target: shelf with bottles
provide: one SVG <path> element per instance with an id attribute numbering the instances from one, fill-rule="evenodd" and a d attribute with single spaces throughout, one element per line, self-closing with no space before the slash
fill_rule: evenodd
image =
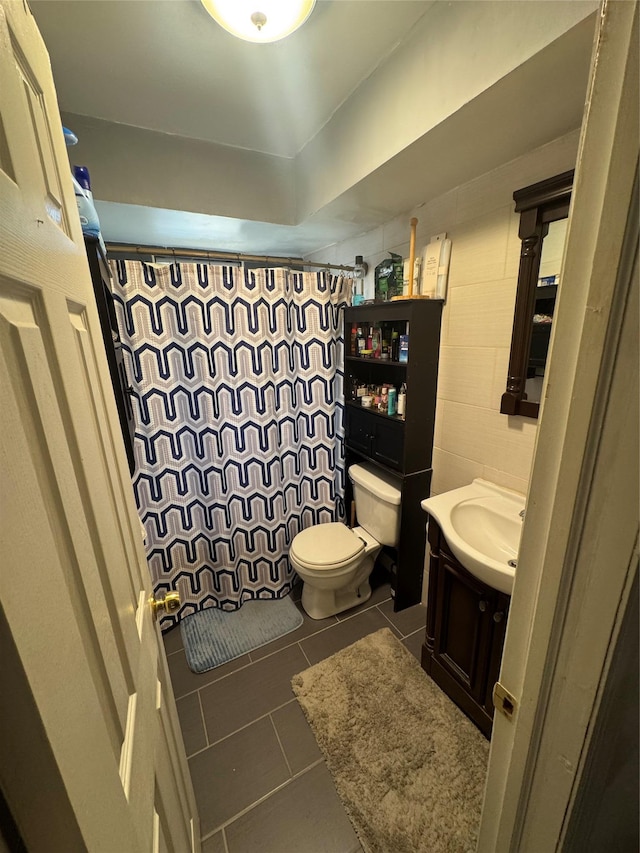
<path id="1" fill-rule="evenodd" d="M 375 416 L 395 422 L 404 423 L 404 417 L 400 415 L 396 414 L 391 415 L 386 412 L 372 408 L 368 408 L 362 405 L 359 401 L 349 400 L 345 400 L 345 405 L 350 407 L 370 413 Z"/>
<path id="2" fill-rule="evenodd" d="M 400 422 L 404 421 L 406 409 L 406 383 L 402 382 L 398 387 L 394 383 L 370 384 L 365 383 L 359 378 L 349 373 L 346 379 L 345 388 L 345 404 Z"/>
<path id="3" fill-rule="evenodd" d="M 406 365 L 408 361 L 409 335 L 409 323 L 405 320 L 382 320 L 377 322 L 352 322 L 348 331 L 346 353 L 346 358 L 350 360 L 357 359 L 377 363 L 384 363 L 398 365 Z"/>

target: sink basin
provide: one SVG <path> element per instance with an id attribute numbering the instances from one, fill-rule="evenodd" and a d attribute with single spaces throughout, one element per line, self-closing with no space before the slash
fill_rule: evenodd
<path id="1" fill-rule="evenodd" d="M 423 500 L 420 506 L 437 521 L 452 552 L 462 565 L 478 579 L 499 591 L 510 595 L 512 591 L 518 550 L 522 527 L 520 512 L 525 508 L 525 499 L 523 495 L 478 478 L 469 485 Z"/>

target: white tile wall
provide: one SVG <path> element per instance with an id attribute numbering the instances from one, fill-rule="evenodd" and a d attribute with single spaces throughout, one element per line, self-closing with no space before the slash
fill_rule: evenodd
<path id="1" fill-rule="evenodd" d="M 340 244 L 309 259 L 351 264 L 356 254 L 362 254 L 370 267 L 364 294 L 373 296 L 373 269 L 391 250 L 407 256 L 411 216 L 417 217 L 416 246 L 419 255 L 431 236 L 446 230 L 452 242 L 448 297 L 443 317 L 433 462 L 432 495 L 458 487 L 480 477 L 526 494 L 537 428 L 537 421 L 499 414 L 500 398 L 506 383 L 520 251 L 518 232 L 519 215 L 513 211 L 513 191 L 574 167 L 580 132 L 575 131 L 394 219 L 364 236 Z"/>

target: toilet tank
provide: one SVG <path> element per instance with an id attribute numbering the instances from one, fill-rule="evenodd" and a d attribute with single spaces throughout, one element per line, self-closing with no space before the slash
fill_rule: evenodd
<path id="1" fill-rule="evenodd" d="M 394 546 L 398 543 L 400 520 L 401 480 L 371 465 L 363 463 L 350 466 L 348 473 L 352 483 L 358 523 L 380 543 L 384 545 Z"/>

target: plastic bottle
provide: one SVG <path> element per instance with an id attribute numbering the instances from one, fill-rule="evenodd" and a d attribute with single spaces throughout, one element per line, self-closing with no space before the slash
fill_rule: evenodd
<path id="1" fill-rule="evenodd" d="M 89 174 L 87 167 L 79 166 L 73 166 L 72 177 L 81 226 L 84 234 L 90 236 L 99 238 L 103 251 L 105 247 L 101 236 L 99 219 L 93 202 L 93 198 L 91 190 Z"/>
<path id="2" fill-rule="evenodd" d="M 356 256 L 355 261 L 355 265 L 353 273 L 354 281 L 354 291 L 352 299 L 352 304 L 355 306 L 362 304 L 364 301 L 364 280 L 369 266 L 363 261 L 363 256 Z"/>
<path id="3" fill-rule="evenodd" d="M 388 407 L 387 414 L 391 416 L 395 415 L 397 411 L 397 403 L 398 399 L 397 392 L 396 388 L 393 387 L 388 390 Z"/>
<path id="4" fill-rule="evenodd" d="M 100 229 L 99 223 L 93 202 L 85 193 L 84 189 L 72 175 L 76 201 L 83 233 L 95 237 L 99 237 Z"/>
<path id="5" fill-rule="evenodd" d="M 374 326 L 372 336 L 372 346 L 373 354 L 372 354 L 374 358 L 380 358 L 381 353 L 380 330 L 378 326 Z"/>
<path id="6" fill-rule="evenodd" d="M 357 355 L 357 328 L 355 323 L 352 323 L 351 327 L 350 346 L 350 355 L 353 356 Z"/>
<path id="7" fill-rule="evenodd" d="M 406 387 L 406 383 L 402 383 L 400 391 L 398 395 L 397 404 L 397 414 L 403 418 L 405 418 L 406 404 L 406 395 L 407 391 Z"/>
<path id="8" fill-rule="evenodd" d="M 391 335 L 390 354 L 390 359 L 394 361 L 398 361 L 399 339 L 399 335 L 397 330 L 393 330 Z"/>

